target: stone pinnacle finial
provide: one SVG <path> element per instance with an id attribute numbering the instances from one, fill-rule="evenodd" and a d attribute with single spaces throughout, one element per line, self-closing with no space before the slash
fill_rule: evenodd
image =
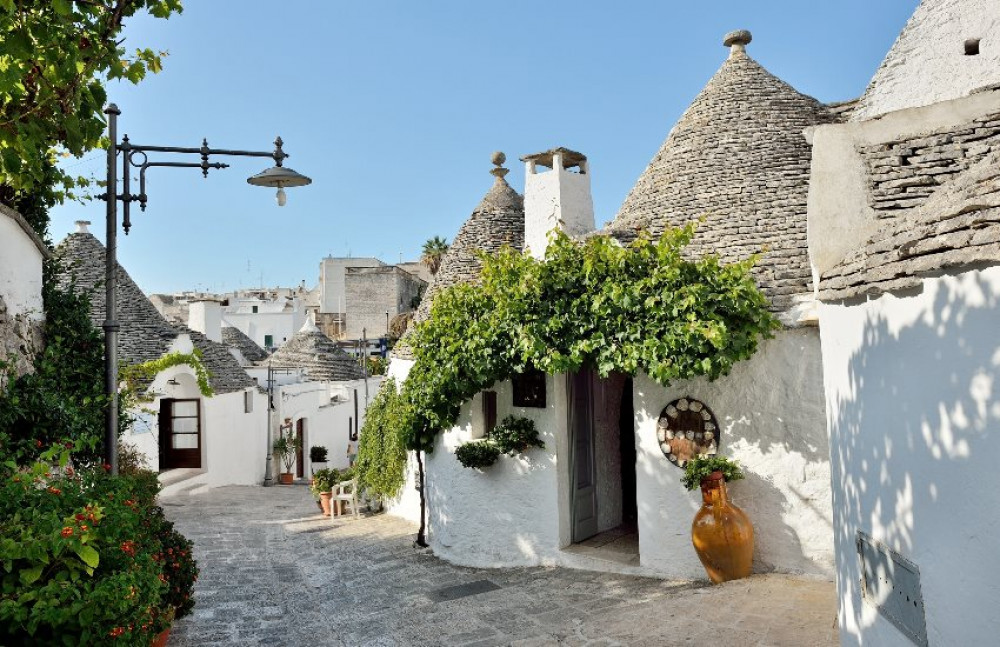
<path id="1" fill-rule="evenodd" d="M 730 57 L 739 53 L 744 53 L 746 45 L 752 41 L 752 35 L 750 31 L 741 29 L 729 32 L 725 36 L 723 42 L 724 46 L 731 48 Z"/>
<path id="2" fill-rule="evenodd" d="M 78 220 L 74 223 L 76 226 L 76 233 L 90 233 L 88 227 L 91 223 L 91 221 L 82 220 Z"/>
<path id="3" fill-rule="evenodd" d="M 496 167 L 489 172 L 499 179 L 503 179 L 509 171 L 509 170 L 502 166 L 506 160 L 506 156 L 503 152 L 497 151 L 491 154 L 491 161 Z"/>

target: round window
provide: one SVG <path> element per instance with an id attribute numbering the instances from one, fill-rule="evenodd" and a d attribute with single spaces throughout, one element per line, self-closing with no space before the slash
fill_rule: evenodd
<path id="1" fill-rule="evenodd" d="M 703 402 L 690 398 L 680 398 L 668 404 L 662 411 L 657 423 L 657 440 L 662 451 L 671 462 L 683 468 L 689 460 L 697 456 L 717 454 L 720 432 L 716 418 L 710 409 Z"/>

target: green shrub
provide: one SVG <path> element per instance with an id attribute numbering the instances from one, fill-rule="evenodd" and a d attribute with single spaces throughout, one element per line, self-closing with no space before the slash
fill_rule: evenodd
<path id="1" fill-rule="evenodd" d="M 149 477 L 109 477 L 102 470 L 55 476 L 45 463 L 36 463 L 32 470 L 5 474 L 0 493 L 0 644 L 65 645 L 104 645 L 115 639 L 125 644 L 148 644 L 154 634 L 167 585 L 161 565 L 155 558 L 162 547 L 152 528 L 157 519 L 148 504 L 152 495 Z"/>
<path id="2" fill-rule="evenodd" d="M 160 551 L 153 557 L 161 566 L 165 581 L 166 589 L 162 598 L 160 608 L 174 611 L 174 618 L 178 619 L 189 615 L 194 607 L 193 588 L 199 573 L 193 554 L 193 543 L 174 529 L 173 523 L 164 518 L 161 508 L 153 508 L 153 515 L 157 522 L 157 537 L 160 543 Z M 160 630 L 167 628 L 165 621 Z"/>
<path id="3" fill-rule="evenodd" d="M 404 485 L 406 476 L 407 456 L 401 431 L 405 424 L 403 420 L 407 414 L 405 403 L 397 388 L 396 380 L 390 378 L 383 383 L 368 409 L 358 442 L 358 453 L 355 467 L 360 489 L 372 497 L 391 498 L 397 495 Z"/>
<path id="4" fill-rule="evenodd" d="M 533 421 L 529 419 L 508 415 L 489 433 L 489 438 L 502 452 L 512 456 L 526 451 L 531 447 L 544 448 L 544 442 L 539 439 L 539 433 Z"/>
<path id="5" fill-rule="evenodd" d="M 464 467 L 476 469 L 482 469 L 490 466 L 494 464 L 500 456 L 501 452 L 500 448 L 494 443 L 485 439 L 466 443 L 458 447 L 455 453 L 456 457 Z"/>
<path id="6" fill-rule="evenodd" d="M 701 481 L 707 478 L 715 471 L 721 471 L 726 482 L 743 479 L 744 475 L 737 462 L 718 455 L 714 456 L 697 456 L 686 463 L 681 481 L 688 490 L 694 490 L 700 487 Z"/>

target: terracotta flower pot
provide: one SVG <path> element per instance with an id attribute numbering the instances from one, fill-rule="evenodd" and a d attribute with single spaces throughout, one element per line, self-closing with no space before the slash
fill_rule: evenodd
<path id="1" fill-rule="evenodd" d="M 158 634 L 152 643 L 150 647 L 166 647 L 171 629 L 169 627 Z"/>
<path id="2" fill-rule="evenodd" d="M 331 506 L 332 492 L 321 492 L 319 496 L 320 496 L 320 502 L 322 507 L 323 515 L 327 517 L 331 516 Z"/>
<path id="3" fill-rule="evenodd" d="M 695 549 L 712 582 L 717 583 L 747 577 L 751 574 L 754 539 L 753 526 L 745 513 L 728 501 L 726 485 L 722 473 L 717 471 L 701 482 L 703 505 L 696 515 L 692 525 L 692 540 Z"/>
<path id="4" fill-rule="evenodd" d="M 279 473 L 279 483 L 283 485 L 291 485 L 293 482 L 293 474 L 289 472 L 284 473 Z"/>

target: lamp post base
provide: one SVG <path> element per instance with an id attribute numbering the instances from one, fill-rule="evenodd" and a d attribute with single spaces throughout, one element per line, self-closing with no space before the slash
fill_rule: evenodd
<path id="1" fill-rule="evenodd" d="M 272 466 L 272 458 L 269 454 L 266 461 L 265 479 L 264 477 L 263 487 L 270 487 L 274 485 L 274 482 Z"/>

